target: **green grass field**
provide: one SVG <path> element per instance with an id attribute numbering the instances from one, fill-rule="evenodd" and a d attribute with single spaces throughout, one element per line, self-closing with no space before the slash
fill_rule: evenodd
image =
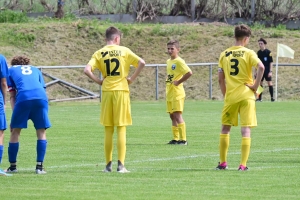
<path id="1" fill-rule="evenodd" d="M 171 121 L 165 110 L 165 101 L 156 102 L 132 102 L 133 125 L 127 128 L 127 147 L 126 168 L 132 172 L 124 175 L 116 172 L 116 147 L 114 153 L 113 173 L 102 173 L 105 163 L 103 148 L 103 128 L 99 123 L 99 102 L 80 102 L 58 103 L 50 104 L 50 116 L 53 127 L 48 130 L 48 149 L 44 165 L 48 173 L 44 175 L 38 175 L 34 174 L 36 152 L 35 154 L 36 138 L 31 121 L 28 129 L 22 131 L 20 142 L 20 149 L 18 157 L 18 167 L 19 173 L 9 177 L 0 176 L 1 189 L 0 194 L 0 200 L 29 199 L 131 199 L 260 199 L 299 199 L 300 192 L 299 161 L 299 120 L 300 102 L 263 102 L 257 104 L 258 127 L 252 130 L 252 147 L 248 164 L 249 170 L 245 172 L 237 171 L 240 158 L 240 127 L 232 128 L 228 160 L 230 169 L 226 171 L 214 171 L 218 161 L 218 144 L 220 129 L 220 114 L 222 107 L 222 101 L 186 101 L 184 116 L 187 126 L 188 146 L 165 145 L 171 138 Z M 9 166 L 7 159 L 7 146 L 9 134 L 6 130 L 4 158 L 0 168 L 5 168 Z M 8 121 L 12 111 L 8 110 Z"/>

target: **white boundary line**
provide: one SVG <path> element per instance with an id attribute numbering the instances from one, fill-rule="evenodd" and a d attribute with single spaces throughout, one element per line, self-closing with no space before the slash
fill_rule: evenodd
<path id="1" fill-rule="evenodd" d="M 133 163 L 152 162 L 166 161 L 173 160 L 188 159 L 202 157 L 217 157 L 220 155 L 218 154 L 201 154 L 197 155 L 183 156 L 168 158 L 151 158 L 144 160 L 126 161 L 126 163 Z M 47 166 L 46 169 L 66 168 L 70 168 L 83 167 L 93 166 L 98 167 L 100 164 L 102 168 L 105 164 L 106 163 L 96 163 L 94 164 L 85 164 L 69 165 L 51 166 Z M 251 154 L 256 153 L 270 153 L 274 152 L 291 151 L 300 150 L 300 148 L 275 148 L 277 149 L 269 150 L 263 150 L 251 151 Z M 278 168 L 282 168 L 279 166 L 268 166 L 266 167 L 251 167 L 251 169 L 255 169 Z M 32 168 L 26 168 L 22 169 L 21 167 L 21 171 L 31 171 L 34 169 Z M 235 155 L 240 154 L 240 152 L 236 152 L 230 153 L 229 151 L 228 155 Z M 286 168 L 295 168 L 292 166 L 283 166 Z M 172 168 L 168 170 L 180 170 L 181 168 L 176 169 Z M 190 170 L 195 168 L 185 168 L 185 170 Z M 300 166 L 296 166 L 294 167 L 298 167 Z M 209 168 L 212 169 L 214 168 Z M 164 169 L 167 170 L 169 169 Z"/>

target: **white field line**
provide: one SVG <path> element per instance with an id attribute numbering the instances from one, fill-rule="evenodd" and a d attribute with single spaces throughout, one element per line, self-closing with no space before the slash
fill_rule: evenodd
<path id="1" fill-rule="evenodd" d="M 151 158 L 143 160 L 127 161 L 125 162 L 128 163 L 133 163 L 152 162 L 167 161 L 172 160 L 191 159 L 201 157 L 217 157 L 220 155 L 218 154 L 200 154 L 198 155 L 182 156 L 166 158 Z M 98 166 L 100 165 L 101 167 L 105 165 L 105 163 L 93 163 L 95 164 L 88 163 L 90 164 L 85 164 L 67 165 L 53 166 L 49 166 L 45 167 L 48 169 L 63 168 L 72 168 L 90 166 Z M 275 148 L 277 149 L 269 150 L 265 150 L 251 151 L 250 154 L 259 153 L 269 153 L 276 152 L 291 151 L 295 151 L 300 150 L 300 148 Z M 255 169 L 274 168 L 281 168 L 279 165 L 278 167 L 274 166 L 271 167 L 269 166 L 265 167 L 251 167 L 251 169 Z M 229 152 L 228 155 L 233 155 L 240 154 L 240 152 Z M 21 171 L 32 171 L 32 168 L 26 168 L 22 169 L 21 167 Z M 194 168 L 185 168 L 185 170 L 192 169 Z M 294 168 L 292 165 L 290 168 Z M 175 170 L 173 169 L 175 168 L 171 169 L 169 170 Z M 289 166 L 284 166 L 287 167 Z M 19 168 L 18 169 L 20 172 Z M 181 169 L 176 169 L 179 170 Z"/>

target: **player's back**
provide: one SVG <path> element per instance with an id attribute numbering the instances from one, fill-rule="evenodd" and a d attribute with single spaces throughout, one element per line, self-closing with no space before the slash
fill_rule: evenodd
<path id="1" fill-rule="evenodd" d="M 127 81 L 126 77 L 128 76 L 131 64 L 136 67 L 140 58 L 136 55 L 129 49 L 127 47 L 116 45 L 107 45 L 95 53 L 93 56 L 97 62 L 91 65 L 93 69 L 98 68 L 102 74 L 105 79 L 102 85 L 102 91 L 119 90 L 129 90 Z"/>
<path id="2" fill-rule="evenodd" d="M 226 99 L 233 102 L 237 102 L 244 99 L 253 98 L 254 100 L 254 94 L 245 84 L 253 84 L 252 67 L 257 67 L 257 65 L 260 61 L 255 52 L 247 48 L 240 46 L 234 46 L 227 49 L 222 53 L 220 57 L 219 64 L 223 69 L 226 81 Z"/>
<path id="3" fill-rule="evenodd" d="M 17 101 L 22 101 L 36 99 L 43 99 L 47 100 L 47 96 L 45 90 L 45 86 L 43 78 L 41 73 L 40 70 L 35 67 L 28 65 L 17 65 L 9 68 L 9 72 L 8 85 L 9 88 L 13 88 L 17 90 Z"/>

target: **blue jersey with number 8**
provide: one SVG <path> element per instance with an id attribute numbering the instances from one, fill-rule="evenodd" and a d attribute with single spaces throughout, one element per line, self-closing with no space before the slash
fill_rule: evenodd
<path id="1" fill-rule="evenodd" d="M 48 100 L 45 89 L 46 88 L 42 74 L 39 69 L 33 66 L 27 65 L 17 65 L 9 68 L 9 76 L 7 80 L 8 87 L 9 91 L 16 90 L 17 93 L 16 98 L 16 103 L 24 101 L 29 100 L 39 99 Z"/>

